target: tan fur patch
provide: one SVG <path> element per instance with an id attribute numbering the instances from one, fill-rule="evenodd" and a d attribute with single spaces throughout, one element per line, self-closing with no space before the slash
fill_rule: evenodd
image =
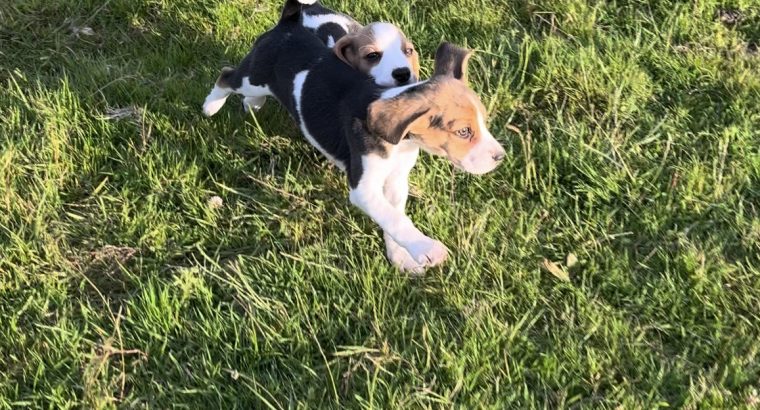
<path id="1" fill-rule="evenodd" d="M 456 164 L 460 163 L 469 152 L 479 141 L 482 134 L 488 130 L 481 130 L 478 118 L 478 112 L 485 117 L 485 108 L 480 101 L 468 87 L 458 81 L 444 80 L 432 99 L 434 105 L 427 115 L 413 123 L 408 131 L 421 140 L 423 146 L 432 152 L 440 151 Z M 439 126 L 431 126 L 431 122 L 438 122 L 430 119 L 442 118 Z M 468 127 L 471 131 L 471 135 L 467 137 L 464 131 Z"/>

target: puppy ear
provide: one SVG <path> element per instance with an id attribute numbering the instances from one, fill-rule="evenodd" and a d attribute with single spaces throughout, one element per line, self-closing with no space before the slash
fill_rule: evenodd
<path id="1" fill-rule="evenodd" d="M 355 67 L 349 57 L 349 53 L 351 53 L 353 48 L 354 36 L 350 35 L 345 35 L 335 43 L 333 47 L 333 51 L 338 58 L 350 66 Z"/>
<path id="2" fill-rule="evenodd" d="M 413 53 L 412 60 L 411 65 L 412 63 L 412 69 L 414 77 L 414 79 L 419 80 L 420 78 L 420 68 L 419 55 L 416 49 Z"/>
<path id="3" fill-rule="evenodd" d="M 434 76 L 439 75 L 453 77 L 467 83 L 467 67 L 469 59 L 472 55 L 472 51 L 457 46 L 447 42 L 443 42 L 436 51 L 435 62 Z"/>
<path id="4" fill-rule="evenodd" d="M 409 132 L 414 122 L 429 111 L 430 107 L 426 104 L 425 100 L 416 96 L 406 96 L 402 95 L 391 99 L 377 100 L 368 106 L 367 124 L 367 128 L 371 134 L 377 136 L 394 145 L 399 143 Z"/>

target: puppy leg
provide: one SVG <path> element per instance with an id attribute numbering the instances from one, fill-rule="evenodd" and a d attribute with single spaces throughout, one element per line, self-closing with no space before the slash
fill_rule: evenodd
<path id="1" fill-rule="evenodd" d="M 397 170 L 389 175 L 384 186 L 384 194 L 389 203 L 396 209 L 403 213 L 408 196 L 409 188 L 408 182 L 409 174 L 417 159 L 419 150 L 415 150 L 398 154 Z M 384 233 L 384 238 L 386 246 L 386 255 L 391 263 L 403 272 L 409 272 L 415 274 L 420 274 L 424 273 L 426 266 L 413 259 L 409 252 L 397 243 L 388 233 Z"/>
<path id="2" fill-rule="evenodd" d="M 244 97 L 242 104 L 243 104 L 243 108 L 246 113 L 252 110 L 256 112 L 260 110 L 266 101 L 266 97 Z"/>
<path id="3" fill-rule="evenodd" d="M 375 221 L 392 240 L 406 250 L 417 264 L 427 266 L 434 266 L 440 264 L 446 259 L 448 251 L 442 243 L 426 236 L 416 228 L 410 219 L 406 216 L 401 208 L 404 204 L 408 188 L 406 184 L 406 178 L 402 178 L 403 183 L 391 184 L 394 189 L 387 191 L 394 194 L 396 205 L 392 204 L 385 195 L 385 186 L 391 174 L 399 171 L 399 165 L 404 161 L 399 161 L 398 152 L 388 158 L 372 154 L 361 156 L 361 164 L 360 175 L 357 182 L 353 184 L 350 193 L 350 201 Z M 415 159 L 416 155 L 409 155 Z"/>
<path id="4" fill-rule="evenodd" d="M 245 112 L 249 112 L 249 110 L 258 111 L 260 110 L 266 101 L 266 97 L 273 95 L 267 85 L 258 86 L 251 84 L 248 77 L 244 77 L 240 88 L 235 91 L 244 96 L 243 105 Z"/>
<path id="5" fill-rule="evenodd" d="M 363 186 L 361 182 L 358 187 L 350 191 L 350 199 L 353 204 L 361 209 L 371 218 L 397 243 L 408 251 L 413 260 L 426 266 L 435 266 L 443 262 L 448 257 L 448 250 L 442 243 L 426 236 L 416 228 L 410 219 L 402 212 L 391 205 L 385 197 L 382 191 L 382 187 Z"/>

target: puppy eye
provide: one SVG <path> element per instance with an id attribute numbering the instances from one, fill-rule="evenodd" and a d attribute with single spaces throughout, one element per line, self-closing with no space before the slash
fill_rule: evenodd
<path id="1" fill-rule="evenodd" d="M 460 129 L 455 132 L 457 136 L 464 139 L 468 139 L 472 137 L 473 135 L 472 129 L 470 127 L 467 127 Z"/>
<path id="2" fill-rule="evenodd" d="M 410 56 L 414 53 L 414 49 L 410 47 L 411 48 L 406 48 L 405 51 L 404 50 L 406 56 Z"/>
<path id="3" fill-rule="evenodd" d="M 379 59 L 381 57 L 381 53 L 377 52 L 372 52 L 365 55 L 365 59 L 372 61 Z"/>

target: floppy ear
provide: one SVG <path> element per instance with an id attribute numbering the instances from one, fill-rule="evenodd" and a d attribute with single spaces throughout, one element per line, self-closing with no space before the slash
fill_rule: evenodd
<path id="1" fill-rule="evenodd" d="M 353 53 L 353 46 L 354 36 L 350 35 L 345 35 L 335 43 L 333 47 L 333 51 L 338 58 L 350 66 L 354 67 L 354 65 L 351 61 L 349 57 L 349 53 Z"/>
<path id="2" fill-rule="evenodd" d="M 453 77 L 467 83 L 467 67 L 469 59 L 472 54 L 472 51 L 457 46 L 447 42 L 443 42 L 436 51 L 435 62 L 434 76 L 439 75 Z"/>
<path id="3" fill-rule="evenodd" d="M 406 96 L 402 95 L 391 99 L 377 100 L 368 106 L 367 124 L 367 128 L 372 134 L 381 138 L 394 145 L 399 143 L 401 139 L 407 135 L 413 123 L 431 109 L 427 100 L 418 96 Z"/>
<path id="4" fill-rule="evenodd" d="M 414 79 L 420 80 L 420 73 L 419 75 L 420 68 L 419 55 L 416 49 L 413 53 L 412 60 L 411 62 Z"/>

